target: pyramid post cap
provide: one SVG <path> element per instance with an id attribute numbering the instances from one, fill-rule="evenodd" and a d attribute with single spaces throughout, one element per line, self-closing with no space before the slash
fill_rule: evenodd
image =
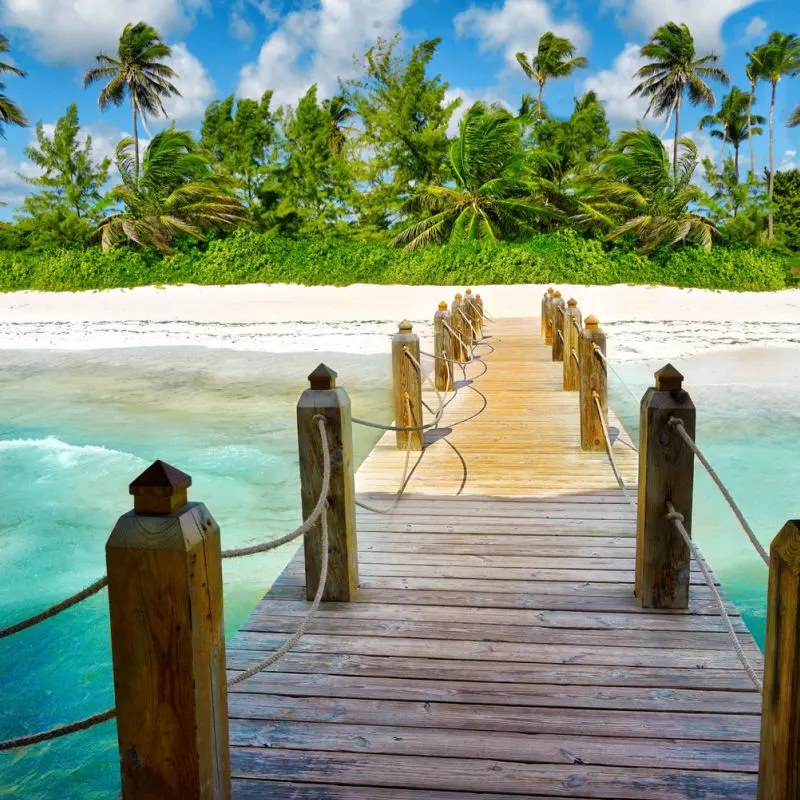
<path id="1" fill-rule="evenodd" d="M 327 390 L 335 388 L 336 384 L 337 373 L 322 362 L 317 367 L 308 377 L 310 384 L 310 388 L 314 390 Z"/>
<path id="2" fill-rule="evenodd" d="M 161 460 L 157 460 L 129 484 L 129 492 L 134 498 L 134 512 L 148 514 L 170 514 L 186 505 L 188 498 L 187 491 L 192 482 L 191 476 Z"/>
<path id="3" fill-rule="evenodd" d="M 573 308 L 577 307 L 577 302 L 574 298 L 570 298 L 567 302 L 567 304 L 569 308 Z"/>
<path id="4" fill-rule="evenodd" d="M 467 294 L 465 295 L 472 295 L 472 291 L 471 288 L 467 288 L 465 293 Z"/>
<path id="5" fill-rule="evenodd" d="M 656 389 L 663 391 L 674 392 L 681 391 L 684 377 L 673 365 L 668 364 L 655 372 L 655 379 Z"/>
<path id="6" fill-rule="evenodd" d="M 411 333 L 413 329 L 412 323 L 408 320 L 404 320 L 400 322 L 398 328 L 400 333 Z"/>
<path id="7" fill-rule="evenodd" d="M 555 291 L 553 287 L 549 287 L 547 290 L 547 294 L 551 294 L 550 295 L 554 294 Z"/>
<path id="8" fill-rule="evenodd" d="M 584 324 L 587 329 L 597 329 L 599 326 L 599 319 L 595 315 L 591 315 L 586 318 Z"/>
<path id="9" fill-rule="evenodd" d="M 555 291 L 554 293 L 554 297 L 557 298 L 561 298 L 561 296 L 562 296 L 560 291 Z"/>
<path id="10" fill-rule="evenodd" d="M 439 311 L 443 311 L 447 310 L 448 306 L 446 302 L 445 301 L 441 301 L 438 306 Z"/>
<path id="11" fill-rule="evenodd" d="M 481 299 L 481 295 L 479 293 L 475 295 L 476 300 L 480 300 Z"/>
<path id="12" fill-rule="evenodd" d="M 456 293 L 455 295 L 455 299 L 456 301 L 460 301 L 462 300 L 462 296 L 460 293 Z"/>

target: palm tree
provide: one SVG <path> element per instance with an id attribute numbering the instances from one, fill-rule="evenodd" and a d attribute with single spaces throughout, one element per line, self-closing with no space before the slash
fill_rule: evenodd
<path id="1" fill-rule="evenodd" d="M 750 178 L 755 179 L 755 159 L 754 146 L 752 136 L 752 107 L 755 100 L 755 94 L 757 82 L 756 70 L 752 53 L 747 53 L 749 60 L 745 70 L 750 86 L 750 92 L 747 112 L 748 114 L 748 132 L 749 146 L 750 168 Z"/>
<path id="2" fill-rule="evenodd" d="M 449 165 L 455 187 L 432 185 L 422 187 L 407 205 L 407 211 L 423 217 L 396 236 L 392 244 L 405 244 L 405 250 L 410 252 L 428 244 L 449 240 L 472 241 L 484 239 L 494 242 L 502 238 L 534 232 L 537 220 L 554 216 L 557 212 L 535 198 L 535 188 L 527 168 L 522 142 L 522 122 L 503 108 L 486 106 L 478 102 L 469 109 L 461 122 L 459 136 L 450 146 Z"/>
<path id="3" fill-rule="evenodd" d="M 4 82 L 0 81 L 0 136 L 4 135 L 2 126 L 11 124 L 23 127 L 27 126 L 28 122 L 24 114 L 18 105 L 2 92 L 6 87 Z M 9 63 L 0 61 L 0 75 L 10 73 L 24 78 L 26 73 Z M 7 53 L 10 48 L 8 40 L 6 36 L 0 34 L 0 55 Z"/>
<path id="4" fill-rule="evenodd" d="M 706 115 L 699 121 L 699 129 L 712 128 L 710 132 L 711 136 L 722 140 L 720 158 L 720 173 L 724 171 L 725 157 L 725 146 L 729 142 L 733 145 L 735 153 L 734 158 L 734 169 L 736 178 L 739 179 L 739 151 L 742 143 L 754 135 L 761 135 L 764 130 L 760 127 L 753 127 L 753 122 L 760 126 L 766 122 L 765 118 L 759 115 L 752 115 L 750 108 L 750 94 L 734 86 L 731 90 L 723 99 L 719 110 L 714 115 Z"/>
<path id="5" fill-rule="evenodd" d="M 774 114 L 778 81 L 785 75 L 794 76 L 800 74 L 800 38 L 794 34 L 786 34 L 776 31 L 771 34 L 767 43 L 756 48 L 751 57 L 754 68 L 754 78 L 770 82 L 772 88 L 769 121 L 769 151 L 770 173 L 768 196 L 771 204 L 774 196 L 775 163 L 774 158 Z M 771 212 L 768 217 L 768 233 L 770 240 L 774 238 L 774 219 Z"/>
<path id="6" fill-rule="evenodd" d="M 712 79 L 727 84 L 731 80 L 725 71 L 715 66 L 719 59 L 713 52 L 697 59 L 693 37 L 687 25 L 670 22 L 656 29 L 650 41 L 641 48 L 641 56 L 650 60 L 633 76 L 644 80 L 631 92 L 631 96 L 650 97 L 645 117 L 652 111 L 658 116 L 667 115 L 667 126 L 673 113 L 675 117 L 675 131 L 673 147 L 673 175 L 677 182 L 679 169 L 678 156 L 680 136 L 680 119 L 683 94 L 688 89 L 689 101 L 694 105 L 704 104 L 712 109 L 715 101 L 713 92 L 705 81 Z"/>
<path id="7" fill-rule="evenodd" d="M 787 123 L 789 127 L 795 127 L 800 126 L 800 105 L 796 108 L 795 108 L 789 119 Z"/>
<path id="8" fill-rule="evenodd" d="M 649 251 L 661 245 L 683 242 L 695 242 L 710 251 L 716 228 L 711 220 L 688 209 L 703 200 L 703 191 L 691 181 L 698 163 L 697 147 L 689 138 L 679 140 L 679 155 L 673 160 L 679 169 L 671 171 L 669 153 L 659 137 L 651 132 L 640 128 L 634 131 L 622 132 L 610 153 L 604 158 L 602 171 L 605 179 L 598 192 L 609 202 L 613 202 L 622 212 L 623 219 L 607 237 L 610 241 L 628 233 L 635 234 L 645 250 Z"/>
<path id="9" fill-rule="evenodd" d="M 172 81 L 178 77 L 174 70 L 163 61 L 171 56 L 171 48 L 164 43 L 155 29 L 143 22 L 127 24 L 120 37 L 116 59 L 101 53 L 96 56 L 96 61 L 100 66 L 87 70 L 83 81 L 85 87 L 101 81 L 108 80 L 98 96 L 98 105 L 103 111 L 111 104 L 119 107 L 129 94 L 132 108 L 134 157 L 134 175 L 139 176 L 139 147 L 138 118 L 147 132 L 146 116 L 167 115 L 163 105 L 163 98 L 181 95 Z"/>
<path id="10" fill-rule="evenodd" d="M 528 77 L 538 82 L 539 86 L 537 105 L 539 117 L 543 114 L 542 96 L 544 87 L 549 78 L 556 79 L 570 76 L 576 68 L 588 68 L 589 62 L 584 56 L 574 57 L 575 47 L 568 39 L 559 37 L 548 31 L 539 39 L 536 55 L 529 60 L 524 52 L 517 52 L 516 58 L 522 69 Z"/>
<path id="11" fill-rule="evenodd" d="M 174 126 L 155 135 L 144 150 L 140 175 L 135 170 L 135 144 L 131 138 L 122 140 L 117 148 L 117 165 L 123 181 L 111 190 L 111 198 L 125 206 L 125 210 L 104 218 L 93 235 L 101 237 L 103 250 L 107 252 L 112 246 L 125 242 L 134 243 L 142 247 L 153 247 L 164 255 L 171 252 L 175 235 L 185 235 L 201 240 L 205 230 L 231 228 L 247 221 L 247 212 L 226 180 L 214 172 L 208 155 L 200 150 L 188 131 L 175 131 Z"/>
<path id="12" fill-rule="evenodd" d="M 355 111 L 347 105 L 347 98 L 343 95 L 337 95 L 332 98 L 323 100 L 323 108 L 330 114 L 330 130 L 327 141 L 332 156 L 339 156 L 343 151 L 346 141 L 346 134 L 355 129 L 343 124 L 356 115 Z"/>

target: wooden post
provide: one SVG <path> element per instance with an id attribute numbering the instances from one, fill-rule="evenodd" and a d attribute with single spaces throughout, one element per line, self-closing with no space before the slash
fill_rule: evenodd
<path id="1" fill-rule="evenodd" d="M 475 298 L 475 305 L 477 313 L 476 315 L 478 322 L 478 331 L 482 339 L 485 326 L 484 309 L 484 305 L 480 294 L 477 294 Z"/>
<path id="2" fill-rule="evenodd" d="M 555 290 L 552 295 L 546 301 L 544 309 L 545 317 L 545 345 L 552 345 L 552 336 L 553 332 L 552 323 L 552 312 L 553 306 L 556 296 Z M 560 298 L 560 291 L 558 295 Z"/>
<path id="3" fill-rule="evenodd" d="M 478 327 L 476 323 L 477 314 L 475 307 L 475 299 L 470 288 L 465 291 L 464 304 L 464 312 L 468 321 L 465 321 L 465 328 L 470 341 L 473 345 L 477 343 L 478 339 L 476 335 Z"/>
<path id="4" fill-rule="evenodd" d="M 422 378 L 419 370 L 416 365 L 406 354 L 406 349 L 418 362 L 420 358 L 419 337 L 412 332 L 412 324 L 406 320 L 399 324 L 399 332 L 394 335 L 392 342 L 392 359 L 393 387 L 395 410 L 395 427 L 416 427 L 423 425 L 421 384 Z M 411 450 L 423 450 L 423 431 L 396 431 L 397 448 L 405 450 L 411 438 Z"/>
<path id="5" fill-rule="evenodd" d="M 453 378 L 455 366 L 452 361 L 454 357 L 453 338 L 445 326 L 445 324 L 452 326 L 450 313 L 447 309 L 447 303 L 442 300 L 434 317 L 434 354 L 438 357 L 435 361 L 435 378 L 436 388 L 441 392 L 453 392 Z M 441 360 L 446 358 L 450 361 Z"/>
<path id="6" fill-rule="evenodd" d="M 696 411 L 690 397 L 682 388 L 683 376 L 669 364 L 655 373 L 655 388 L 649 388 L 641 401 L 640 420 L 636 576 L 636 592 L 640 606 L 645 608 L 686 609 L 689 601 L 690 552 L 682 536 L 676 531 L 672 522 L 666 518 L 668 501 L 672 502 L 676 511 L 682 514 L 687 532 L 691 535 L 694 453 L 669 423 L 671 417 L 681 418 L 688 434 L 694 439 Z"/>
<path id="7" fill-rule="evenodd" d="M 106 545 L 112 657 L 123 797 L 127 800 L 158 798 L 197 798 L 201 800 L 229 800 L 231 793 L 220 536 L 219 526 L 203 504 L 186 502 L 191 477 L 161 461 L 156 461 L 129 485 L 135 508 L 118 519 Z"/>
<path id="8" fill-rule="evenodd" d="M 328 547 L 328 571 L 323 600 L 327 602 L 346 602 L 352 599 L 358 587 L 358 569 L 351 405 L 347 393 L 336 385 L 336 372 L 321 364 L 309 375 L 310 387 L 303 392 L 297 406 L 297 421 L 303 519 L 308 519 L 317 503 L 322 489 L 324 465 L 324 456 L 317 417 L 321 415 L 326 419 L 326 432 L 331 462 L 327 515 L 329 540 Z M 322 558 L 322 523 L 321 518 L 304 536 L 306 595 L 308 600 L 313 600 L 319 585 Z"/>
<path id="9" fill-rule="evenodd" d="M 547 323 L 549 311 L 548 305 L 555 291 L 553 287 L 549 287 L 547 291 L 544 294 L 541 303 L 541 333 L 547 343 Z"/>
<path id="10" fill-rule="evenodd" d="M 770 557 L 761 730 L 758 800 L 786 800 L 800 797 L 800 519 L 788 522 L 771 544 Z"/>
<path id="11" fill-rule="evenodd" d="M 451 305 L 451 326 L 456 333 L 460 335 L 455 337 L 454 346 L 454 350 L 457 355 L 457 360 L 465 362 L 469 359 L 469 353 L 465 345 L 468 340 L 464 330 L 465 323 L 463 318 L 459 312 L 464 310 L 464 305 L 461 294 L 457 293 Z"/>
<path id="12" fill-rule="evenodd" d="M 580 406 L 581 446 L 583 450 L 594 451 L 605 451 L 605 441 L 602 424 L 593 398 L 598 396 L 603 412 L 604 419 L 607 425 L 607 379 L 605 363 L 593 352 L 596 345 L 605 355 L 606 339 L 604 332 L 599 328 L 599 320 L 591 314 L 586 320 L 580 339 L 579 357 L 581 366 L 580 373 Z"/>
<path id="13" fill-rule="evenodd" d="M 563 326 L 565 311 L 565 303 L 559 292 L 556 292 L 553 300 L 551 304 L 552 330 L 552 361 L 563 361 L 564 357 L 564 339 Z"/>
<path id="14" fill-rule="evenodd" d="M 580 385 L 580 369 L 578 360 L 580 328 L 582 320 L 581 312 L 577 307 L 576 299 L 570 299 L 567 304 L 567 311 L 565 312 L 563 329 L 564 343 L 563 361 L 564 365 L 563 380 L 563 388 L 567 391 L 579 391 Z"/>

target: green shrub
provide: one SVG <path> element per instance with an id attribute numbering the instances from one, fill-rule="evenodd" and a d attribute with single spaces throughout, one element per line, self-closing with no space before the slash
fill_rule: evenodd
<path id="1" fill-rule="evenodd" d="M 189 283 L 207 285 L 253 283 L 292 283 L 341 286 L 356 283 L 438 285 L 544 283 L 549 282 L 610 285 L 616 283 L 657 284 L 699 288 L 766 291 L 786 287 L 791 272 L 785 257 L 768 248 L 716 247 L 710 252 L 686 247 L 656 252 L 648 257 L 622 246 L 610 248 L 599 240 L 585 239 L 571 231 L 538 235 L 519 243 L 491 245 L 460 244 L 425 248 L 411 255 L 382 243 L 343 238 L 297 240 L 241 230 L 229 238 L 212 241 L 206 249 L 186 248 L 167 258 L 122 247 L 105 256 L 96 248 L 35 254 L 16 251 L 0 251 L 0 291 L 27 289 L 58 291 Z"/>

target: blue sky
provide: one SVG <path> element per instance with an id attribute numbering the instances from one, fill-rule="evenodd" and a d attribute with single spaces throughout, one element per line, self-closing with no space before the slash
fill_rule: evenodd
<path id="1" fill-rule="evenodd" d="M 534 50 L 539 36 L 548 29 L 569 37 L 590 60 L 590 69 L 546 87 L 545 100 L 552 114 L 569 113 L 573 97 L 593 88 L 605 104 L 614 129 L 633 127 L 645 106 L 628 97 L 639 62 L 638 49 L 658 25 L 669 20 L 688 23 L 694 34 L 699 52 L 717 51 L 737 86 L 748 87 L 744 74 L 745 53 L 772 31 L 800 32 L 800 4 L 795 0 L 563 0 L 308 0 L 1 0 L 0 28 L 11 40 L 13 61 L 29 74 L 25 80 L 9 75 L 7 93 L 20 103 L 31 122 L 54 123 L 70 102 L 77 102 L 82 125 L 92 134 L 98 152 L 110 155 L 118 139 L 132 130 L 128 108 L 99 112 L 94 88 L 83 90 L 80 78 L 99 50 L 113 52 L 124 23 L 142 19 L 154 25 L 173 48 L 173 59 L 183 97 L 170 102 L 169 112 L 181 128 L 197 129 L 208 101 L 235 92 L 253 97 L 273 88 L 278 102 L 291 103 L 315 81 L 324 97 L 336 91 L 336 76 L 351 77 L 353 54 L 362 54 L 379 37 L 400 31 L 408 45 L 433 36 L 444 39 L 433 66 L 467 104 L 476 99 L 498 100 L 516 107 L 523 92 L 535 90 L 514 62 L 514 52 Z M 28 190 L 15 173 L 32 171 L 22 152 L 33 130 L 8 129 L 0 148 L 0 198 L 10 204 L 3 215 L 8 218 Z M 785 168 L 798 164 L 800 129 L 787 129 L 784 123 L 792 108 L 800 103 L 800 77 L 780 84 L 777 108 L 776 161 Z M 696 129 L 701 110 L 685 112 L 682 133 L 691 134 L 705 155 L 717 153 L 717 144 Z M 767 116 L 769 95 L 768 86 L 760 86 L 757 111 Z M 766 163 L 766 134 L 757 143 L 758 164 Z M 652 127 L 660 133 L 664 124 L 653 120 Z M 162 126 L 165 121 L 153 121 L 151 131 Z"/>

